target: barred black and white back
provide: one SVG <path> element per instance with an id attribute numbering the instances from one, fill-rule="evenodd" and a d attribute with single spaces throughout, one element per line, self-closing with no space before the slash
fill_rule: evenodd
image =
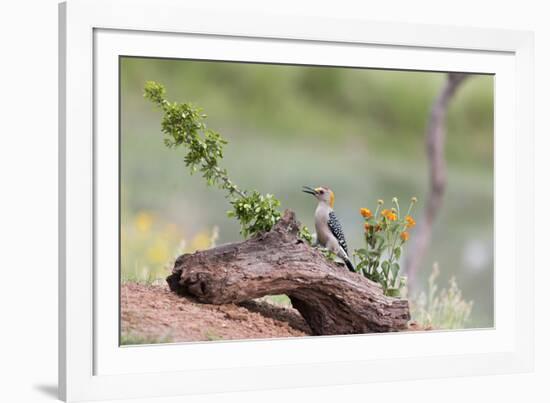
<path id="1" fill-rule="evenodd" d="M 347 244 L 343 230 L 341 225 L 334 211 L 330 211 L 329 214 L 328 225 L 332 233 L 337 239 L 339 244 L 348 256 L 348 251 Z"/>

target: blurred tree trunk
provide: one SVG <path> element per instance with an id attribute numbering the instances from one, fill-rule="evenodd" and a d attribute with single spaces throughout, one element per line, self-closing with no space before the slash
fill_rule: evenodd
<path id="1" fill-rule="evenodd" d="M 429 162 L 429 169 L 430 185 L 426 201 L 424 213 L 419 223 L 417 232 L 413 238 L 405 264 L 409 284 L 411 288 L 415 288 L 416 278 L 431 241 L 434 221 L 443 203 L 443 198 L 447 182 L 447 175 L 445 155 L 446 119 L 449 104 L 457 90 L 469 74 L 457 73 L 449 73 L 442 89 L 432 106 L 429 118 L 426 136 L 426 150 Z"/>

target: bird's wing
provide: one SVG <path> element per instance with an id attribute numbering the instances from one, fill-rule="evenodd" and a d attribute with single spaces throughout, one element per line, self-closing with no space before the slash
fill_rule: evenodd
<path id="1" fill-rule="evenodd" d="M 343 250 L 348 254 L 347 244 L 345 238 L 343 230 L 341 225 L 337 217 L 332 210 L 329 215 L 328 225 L 333 235 L 335 236 Z"/>

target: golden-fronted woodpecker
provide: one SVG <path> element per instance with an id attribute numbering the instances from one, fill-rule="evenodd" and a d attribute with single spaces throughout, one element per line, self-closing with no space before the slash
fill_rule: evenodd
<path id="1" fill-rule="evenodd" d="M 332 252 L 344 261 L 347 267 L 350 271 L 355 272 L 354 266 L 349 259 L 347 245 L 342 227 L 333 210 L 335 197 L 333 191 L 326 187 L 320 187 L 314 188 L 307 186 L 303 186 L 303 192 L 313 195 L 319 201 L 315 213 L 315 225 L 318 243 Z"/>

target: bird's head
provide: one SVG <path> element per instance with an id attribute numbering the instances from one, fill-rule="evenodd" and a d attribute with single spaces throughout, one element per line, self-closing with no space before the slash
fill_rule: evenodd
<path id="1" fill-rule="evenodd" d="M 322 186 L 322 187 L 313 188 L 308 186 L 303 186 L 302 191 L 306 193 L 310 194 L 314 196 L 321 202 L 327 203 L 332 208 L 334 205 L 334 199 L 335 199 L 333 191 L 327 187 Z"/>

